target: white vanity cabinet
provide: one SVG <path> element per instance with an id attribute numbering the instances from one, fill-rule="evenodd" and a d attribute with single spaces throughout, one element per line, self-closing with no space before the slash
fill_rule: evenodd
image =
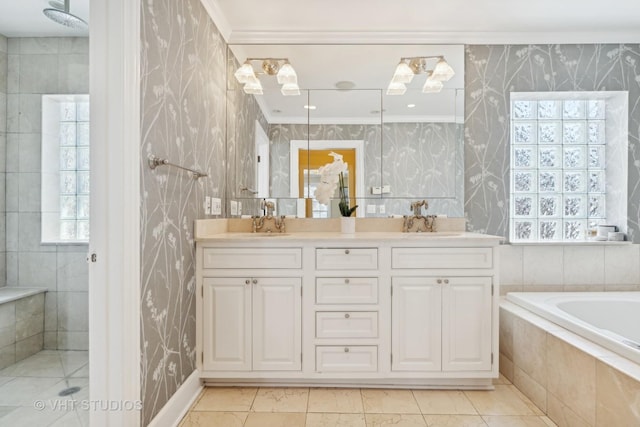
<path id="1" fill-rule="evenodd" d="M 197 366 L 203 381 L 213 383 L 308 384 L 322 386 L 378 386 L 490 388 L 498 372 L 496 355 L 498 346 L 497 295 L 498 276 L 497 237 L 465 233 L 450 237 L 410 236 L 405 233 L 357 233 L 348 237 L 339 233 L 314 233 L 310 232 L 271 237 L 257 236 L 246 233 L 199 240 L 197 246 Z"/>

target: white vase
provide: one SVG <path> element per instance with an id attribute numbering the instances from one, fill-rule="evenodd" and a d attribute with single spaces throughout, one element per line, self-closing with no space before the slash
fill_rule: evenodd
<path id="1" fill-rule="evenodd" d="M 355 217 L 343 217 L 345 216 L 341 217 L 341 232 L 347 234 L 351 234 L 355 233 L 355 229 L 356 219 Z"/>

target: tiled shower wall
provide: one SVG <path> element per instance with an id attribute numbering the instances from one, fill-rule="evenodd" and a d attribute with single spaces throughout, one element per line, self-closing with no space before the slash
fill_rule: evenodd
<path id="1" fill-rule="evenodd" d="M 48 349 L 88 349 L 88 271 L 86 261 L 87 245 L 44 245 L 40 243 L 41 153 L 41 98 L 43 94 L 87 94 L 89 90 L 89 44 L 87 38 L 8 38 L 7 114 L 6 162 L 4 166 L 6 174 L 6 246 L 6 284 L 10 286 L 46 288 L 44 346 Z"/>
<path id="2" fill-rule="evenodd" d="M 5 229 L 5 166 L 6 144 L 6 122 L 7 116 L 6 111 L 7 101 L 6 103 L 7 83 L 7 65 L 8 59 L 7 54 L 8 46 L 6 37 L 0 35 L 0 287 L 6 286 L 6 247 L 5 242 L 6 238 Z"/>

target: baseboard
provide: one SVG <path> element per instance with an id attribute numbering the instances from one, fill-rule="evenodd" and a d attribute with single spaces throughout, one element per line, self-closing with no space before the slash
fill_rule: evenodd
<path id="1" fill-rule="evenodd" d="M 148 427 L 156 427 L 177 426 L 192 404 L 199 395 L 203 387 L 200 381 L 200 374 L 198 370 L 194 371 L 173 395 L 169 400 L 148 425 Z"/>

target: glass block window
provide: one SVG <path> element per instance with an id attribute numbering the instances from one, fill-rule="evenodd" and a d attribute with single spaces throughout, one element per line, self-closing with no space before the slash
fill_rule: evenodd
<path id="1" fill-rule="evenodd" d="M 90 143 L 89 126 L 89 100 L 87 95 L 44 95 L 43 100 L 42 175 L 42 241 L 54 243 L 67 242 L 88 242 L 89 237 Z"/>
<path id="2" fill-rule="evenodd" d="M 589 229 L 600 223 L 606 222 L 606 170 L 605 99 L 542 99 L 533 96 L 529 99 L 519 97 L 511 101 L 511 181 L 510 232 L 512 241 L 576 241 L 586 239 Z"/>

